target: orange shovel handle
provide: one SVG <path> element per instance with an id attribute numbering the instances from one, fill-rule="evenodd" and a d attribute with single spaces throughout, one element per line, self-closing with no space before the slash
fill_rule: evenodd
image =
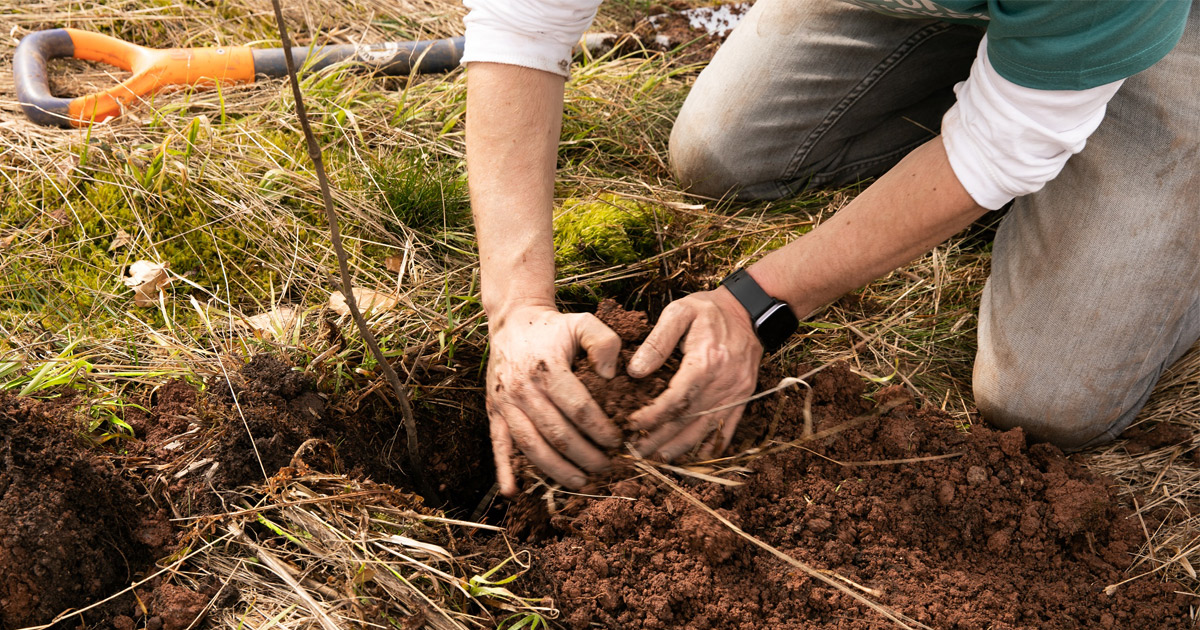
<path id="1" fill-rule="evenodd" d="M 74 29 L 64 28 L 33 33 L 23 38 L 14 55 L 14 76 L 18 100 L 26 114 L 34 121 L 42 124 L 80 127 L 119 116 L 125 108 L 168 86 L 210 86 L 220 82 L 244 83 L 254 81 L 255 73 L 252 49 L 245 47 L 152 49 L 139 46 L 105 35 Z M 70 99 L 57 98 L 50 94 L 47 77 L 47 61 L 62 56 L 106 63 L 133 72 L 128 79 L 106 90 Z"/>

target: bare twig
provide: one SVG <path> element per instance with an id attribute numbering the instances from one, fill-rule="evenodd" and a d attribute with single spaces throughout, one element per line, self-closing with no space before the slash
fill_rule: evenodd
<path id="1" fill-rule="evenodd" d="M 840 424 L 799 439 L 779 444 L 763 452 L 764 455 L 777 453 L 792 448 L 796 448 L 805 443 L 829 437 L 848 429 L 853 428 L 880 417 L 905 402 L 903 398 L 897 398 L 881 405 L 867 414 L 857 417 Z"/>
<path id="2" fill-rule="evenodd" d="M 291 52 L 291 43 L 281 9 L 280 0 L 272 0 L 275 16 L 298 116 L 306 141 L 308 154 L 313 163 L 320 188 L 332 244 L 338 261 L 341 289 L 350 313 L 364 340 L 394 391 L 400 407 L 406 432 L 408 460 L 410 472 L 423 492 L 434 501 L 438 501 L 436 492 L 426 481 L 420 464 L 417 428 L 407 391 L 380 348 L 377 341 L 358 308 L 354 294 L 348 267 L 348 258 L 342 243 L 338 219 L 323 162 L 319 145 L 310 127 Z"/>
<path id="3" fill-rule="evenodd" d="M 803 446 L 800 446 L 800 448 L 818 457 L 838 465 L 846 467 L 898 465 L 936 461 L 960 457 L 964 454 L 960 452 L 928 456 L 908 458 L 880 460 L 873 460 L 851 461 L 846 462 L 835 459 Z"/>

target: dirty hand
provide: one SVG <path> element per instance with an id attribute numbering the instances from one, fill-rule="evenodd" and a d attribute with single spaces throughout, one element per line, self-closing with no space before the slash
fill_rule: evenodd
<path id="1" fill-rule="evenodd" d="M 610 458 L 595 445 L 612 448 L 621 445 L 622 434 L 572 372 L 571 365 L 580 348 L 584 349 L 598 374 L 606 379 L 615 376 L 621 339 L 592 314 L 563 314 L 549 307 L 524 307 L 507 313 L 501 324 L 492 327 L 486 401 L 500 492 L 508 497 L 516 493 L 516 483 L 511 464 L 512 447 L 514 443 L 533 463 L 555 480 L 572 489 L 578 489 L 586 483 L 586 471 L 594 473 L 608 470 Z"/>
<path id="2" fill-rule="evenodd" d="M 640 455 L 670 461 L 690 451 L 703 441 L 697 456 L 704 459 L 720 454 L 728 444 L 743 413 L 744 404 L 701 415 L 695 414 L 743 400 L 753 394 L 763 350 L 744 308 L 726 288 L 692 294 L 668 305 L 653 330 L 629 362 L 628 373 L 636 379 L 646 376 L 659 369 L 682 339 L 683 360 L 664 393 L 629 417 L 635 427 L 651 432 L 634 446 Z"/>

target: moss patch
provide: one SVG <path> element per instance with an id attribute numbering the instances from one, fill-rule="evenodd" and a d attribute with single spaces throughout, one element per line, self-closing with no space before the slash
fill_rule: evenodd
<path id="1" fill-rule="evenodd" d="M 557 265 L 565 269 L 596 263 L 605 265 L 628 264 L 656 253 L 655 218 L 653 211 L 647 205 L 612 195 L 603 195 L 591 200 L 568 199 L 554 218 L 554 241 Z"/>

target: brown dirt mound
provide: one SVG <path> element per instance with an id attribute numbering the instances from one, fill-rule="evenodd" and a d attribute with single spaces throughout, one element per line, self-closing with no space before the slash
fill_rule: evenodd
<path id="1" fill-rule="evenodd" d="M 0 630 L 43 623 L 65 610 L 100 600 L 129 585 L 157 558 L 172 554 L 179 534 L 169 519 L 224 512 L 237 507 L 235 489 L 307 467 L 409 487 L 413 485 L 400 464 L 400 445 L 389 447 L 399 434 L 399 417 L 384 399 L 345 398 L 331 402 L 317 391 L 315 378 L 274 357 L 261 354 L 226 379 L 214 377 L 202 392 L 184 381 L 169 382 L 140 403 L 149 411 L 131 411 L 126 418 L 139 438 L 127 443 L 132 476 L 143 472 L 154 501 L 146 500 L 123 476 L 75 437 L 69 400 L 52 405 L 0 394 Z M 446 413 L 451 400 L 434 385 L 414 401 L 427 467 L 443 496 L 471 510 L 491 484 L 486 417 L 472 392 L 450 392 L 465 398 Z M 138 598 L 122 597 L 87 617 L 89 622 L 103 619 L 105 625 L 181 630 L 191 624 L 214 597 L 227 599 L 233 595 L 215 585 L 200 585 L 198 591 L 157 579 L 139 589 Z"/>
<path id="2" fill-rule="evenodd" d="M 185 474 L 162 493 L 182 516 L 226 510 L 217 493 L 252 484 L 301 464 L 326 472 L 340 473 L 404 487 L 415 486 L 403 468 L 404 443 L 399 414 L 385 400 L 331 400 L 317 391 L 314 375 L 296 370 L 276 356 L 258 355 L 227 379 L 212 378 L 202 393 L 184 382 L 172 382 L 157 392 L 149 415 L 132 424 L 143 439 L 142 452 L 159 462 L 211 460 Z M 447 413 L 444 399 L 436 406 L 420 397 L 414 403 L 426 473 L 443 499 L 471 510 L 491 485 L 489 444 L 484 413 L 479 404 L 463 401 L 455 413 Z M 203 442 L 196 451 L 195 437 Z M 179 438 L 190 432 L 191 439 Z"/>
<path id="3" fill-rule="evenodd" d="M 66 423 L 36 401 L 0 394 L 0 628 L 15 628 L 45 623 L 64 610 L 89 604 L 129 584 L 152 560 L 152 546 L 143 542 L 143 509 L 132 486 L 102 460 L 84 450 Z"/>
<path id="4" fill-rule="evenodd" d="M 886 401 L 897 401 L 892 410 L 825 439 L 751 461 L 746 485 L 732 489 L 684 479 L 684 487 L 735 524 L 795 558 L 882 592 L 875 599 L 937 629 L 1186 628 L 1188 604 L 1172 584 L 1145 577 L 1105 595 L 1105 587 L 1123 580 L 1143 537 L 1137 519 L 1115 502 L 1107 480 L 1092 474 L 1049 444 L 1028 445 L 1022 431 L 995 432 L 979 425 L 964 430 L 935 408 L 918 408 L 900 387 L 887 388 L 865 401 L 863 380 L 835 366 L 814 378 L 812 408 L 816 431 L 833 428 Z M 602 500 L 574 497 L 548 519 L 545 509 L 514 510 L 515 530 L 540 534 L 531 545 L 541 569 L 537 592 L 553 592 L 567 628 L 731 628 L 862 629 L 890 627 L 890 623 L 847 597 L 748 544 L 674 492 L 644 476 L 586 489 L 584 493 L 613 495 Z M 738 439 L 756 441 L 773 429 L 776 441 L 799 439 L 804 393 L 794 391 L 752 404 Z M 894 462 L 954 453 L 948 460 Z"/>

